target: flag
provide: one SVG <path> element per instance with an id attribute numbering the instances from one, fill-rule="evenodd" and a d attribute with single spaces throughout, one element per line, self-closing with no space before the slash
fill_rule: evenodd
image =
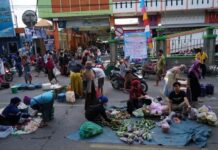
<path id="1" fill-rule="evenodd" d="M 147 34 L 146 35 L 148 46 L 149 48 L 153 48 L 152 39 L 150 29 L 148 15 L 145 7 L 145 3 L 144 0 L 141 0 L 140 2 L 140 6 L 142 10 L 141 9 L 143 16 L 143 23 L 145 27 L 145 31 L 143 31 Z"/>

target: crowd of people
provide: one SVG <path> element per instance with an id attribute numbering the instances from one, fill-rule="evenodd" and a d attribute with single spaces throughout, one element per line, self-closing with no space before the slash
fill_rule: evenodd
<path id="1" fill-rule="evenodd" d="M 105 112 L 105 106 L 108 101 L 108 98 L 104 96 L 104 80 L 106 76 L 103 69 L 95 66 L 99 61 L 100 54 L 99 50 L 94 50 L 93 47 L 84 50 L 81 58 L 78 58 L 76 54 L 60 51 L 60 53 L 47 51 L 44 55 L 39 54 L 36 56 L 35 63 L 37 73 L 36 77 L 40 76 L 40 72 L 45 72 L 48 76 L 48 80 L 52 83 L 53 79 L 58 82 L 54 69 L 59 69 L 62 75 L 69 76 L 70 80 L 69 84 L 71 89 L 76 93 L 76 97 L 85 97 L 85 103 L 84 107 L 85 111 L 85 117 L 91 121 L 98 121 L 102 116 L 106 121 L 111 122 L 108 118 Z M 155 69 L 156 73 L 156 82 L 155 86 L 159 86 L 160 79 L 164 78 L 165 82 L 163 93 L 168 101 L 168 107 L 166 111 L 170 112 L 175 110 L 179 110 L 182 112 L 186 112 L 190 110 L 192 102 L 198 101 L 198 97 L 200 96 L 200 83 L 199 81 L 201 77 L 205 78 L 206 66 L 205 64 L 207 57 L 206 53 L 202 51 L 196 54 L 196 59 L 188 71 L 188 76 L 181 78 L 180 75 L 187 67 L 184 65 L 176 66 L 166 71 L 166 61 L 162 50 L 158 50 L 158 61 Z M 132 78 L 128 68 L 130 67 L 130 58 L 126 57 L 125 59 L 120 60 L 120 74 L 125 80 L 123 89 L 127 89 L 129 86 L 129 99 L 127 103 L 127 111 L 131 114 L 136 109 L 140 108 L 145 104 L 149 105 L 152 102 L 148 99 L 148 95 L 142 91 L 141 85 L 140 81 Z M 31 64 L 30 57 L 27 52 L 22 52 L 17 55 L 15 59 L 15 67 L 17 68 L 19 77 L 20 76 L 24 75 L 25 82 L 31 84 L 32 82 Z M 19 117 L 27 117 L 29 116 L 18 111 L 17 107 L 21 100 L 18 98 L 12 98 L 10 104 L 5 109 L 1 118 L 6 118 L 6 121 L 10 120 L 13 123 L 17 123 Z M 187 80 L 187 91 L 191 93 L 188 97 L 187 92 L 181 90 L 181 84 L 177 80 Z M 0 61 L 0 70 L 2 75 L 2 66 L 2 61 Z M 97 79 L 97 84 L 95 83 L 95 79 Z M 26 102 L 24 103 L 28 104 L 31 102 Z"/>

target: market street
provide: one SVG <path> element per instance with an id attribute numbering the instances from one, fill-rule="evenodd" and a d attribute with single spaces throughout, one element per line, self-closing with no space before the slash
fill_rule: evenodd
<path id="1" fill-rule="evenodd" d="M 112 150 L 110 149 L 127 150 L 125 149 L 134 150 L 139 150 L 143 149 L 154 150 L 171 150 L 175 150 L 180 149 L 176 147 L 150 146 L 151 145 L 141 146 L 137 145 L 131 146 L 125 145 L 90 143 L 74 141 L 67 139 L 66 136 L 78 129 L 85 120 L 84 113 L 84 99 L 82 100 L 77 100 L 75 104 L 71 104 L 61 103 L 55 102 L 55 119 L 49 123 L 48 127 L 38 129 L 37 131 L 31 134 L 27 135 L 14 136 L 12 135 L 5 139 L 0 140 L 1 150 L 16 150 L 14 149 L 22 150 L 26 149 L 37 150 L 70 150 L 74 149 L 76 150 L 95 149 Z M 124 105 L 122 102 L 128 99 L 128 94 L 118 91 L 114 90 L 111 86 L 110 82 L 107 80 L 105 84 L 105 95 L 109 97 L 109 105 Z M 216 113 L 218 113 L 218 103 L 217 99 L 218 95 L 218 89 L 215 87 L 215 95 L 210 97 L 201 98 L 199 105 L 205 104 L 211 105 Z M 10 99 L 15 96 L 13 93 L 12 95 L 10 89 L 0 91 L 1 98 L 0 105 L 1 107 L 5 106 L 9 103 Z M 218 128 L 213 128 L 212 136 L 208 139 L 208 150 L 216 150 L 218 134 Z M 151 76 L 146 80 L 149 86 L 148 94 L 155 97 L 160 95 L 160 88 L 154 87 L 154 80 L 152 76 Z M 22 98 L 26 95 L 29 96 L 34 96 L 42 93 L 42 89 L 37 90 L 29 91 L 19 91 L 16 95 Z M 33 83 L 44 83 L 48 82 L 47 77 L 43 74 L 41 74 L 40 77 L 33 77 Z M 211 78 L 209 77 L 202 81 L 205 83 L 213 83 L 217 88 L 218 84 L 216 77 Z M 69 79 L 67 77 L 59 76 L 58 79 L 61 85 L 66 85 L 69 83 Z M 15 77 L 12 85 L 15 83 L 23 83 L 24 79 L 22 78 Z M 197 149 L 197 147 L 194 143 L 182 148 L 183 149 Z M 163 87 L 163 83 L 158 87 Z"/>

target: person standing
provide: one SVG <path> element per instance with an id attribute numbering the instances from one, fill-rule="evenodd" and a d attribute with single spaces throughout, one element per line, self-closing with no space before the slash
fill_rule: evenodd
<path id="1" fill-rule="evenodd" d="M 86 80 L 86 85 L 85 89 L 86 87 L 85 103 L 85 110 L 87 110 L 91 104 L 92 105 L 98 104 L 98 99 L 97 101 L 95 86 L 94 81 L 95 75 L 93 70 L 92 69 L 92 62 L 88 61 L 86 63 L 84 75 L 83 75 L 85 82 Z"/>
<path id="2" fill-rule="evenodd" d="M 94 69 L 93 67 L 94 75 L 95 73 L 95 78 L 99 79 L 98 80 L 98 90 L 101 97 L 103 94 L 104 79 L 106 76 L 103 70 L 103 69 L 95 67 Z"/>
<path id="3" fill-rule="evenodd" d="M 195 60 L 199 60 L 200 62 L 200 67 L 202 71 L 202 75 L 201 73 L 203 80 L 205 78 L 206 72 L 206 63 L 205 65 L 207 58 L 208 60 L 208 57 L 206 53 L 207 52 L 204 52 L 201 48 L 200 52 L 197 53 L 195 57 Z"/>
<path id="4" fill-rule="evenodd" d="M 166 62 L 165 57 L 163 54 L 163 50 L 159 50 L 158 53 L 158 57 L 159 57 L 157 62 L 156 69 L 156 85 L 154 86 L 159 86 L 159 82 L 161 79 L 163 74 L 164 74 L 166 66 Z"/>
<path id="5" fill-rule="evenodd" d="M 55 66 L 54 67 L 54 63 L 51 57 L 48 57 L 48 61 L 46 65 L 46 66 L 48 73 L 48 78 L 51 83 L 54 78 L 56 80 L 56 84 L 58 82 L 56 76 L 54 74 L 53 70 Z"/>
<path id="6" fill-rule="evenodd" d="M 0 60 L 0 83 L 3 83 L 4 82 L 4 78 L 5 72 L 4 63 L 1 57 Z"/>
<path id="7" fill-rule="evenodd" d="M 198 61 L 195 61 L 189 70 L 188 75 L 188 87 L 191 93 L 191 101 L 194 102 L 198 101 L 198 97 L 200 96 L 200 92 L 201 92 L 199 80 L 201 75 L 200 72 L 200 61 L 196 60 Z"/>
<path id="8" fill-rule="evenodd" d="M 24 74 L 24 78 L 26 83 L 29 84 L 27 83 L 31 84 L 32 80 L 31 70 L 30 67 L 30 63 L 27 58 L 27 56 L 23 56 L 22 60 L 23 59 Z"/>
<path id="9" fill-rule="evenodd" d="M 15 62 L 15 66 L 18 72 L 18 76 L 21 77 L 23 73 L 22 68 L 22 59 L 19 54 L 18 52 Z"/>

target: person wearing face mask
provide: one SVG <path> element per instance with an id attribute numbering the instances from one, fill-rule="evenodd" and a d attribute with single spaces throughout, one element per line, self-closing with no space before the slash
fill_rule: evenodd
<path id="1" fill-rule="evenodd" d="M 108 118 L 105 110 L 105 107 L 108 101 L 108 98 L 106 96 L 102 96 L 100 97 L 99 98 L 99 103 L 94 105 L 91 105 L 86 109 L 85 114 L 86 119 L 90 121 L 97 122 L 101 121 L 102 119 L 102 117 L 105 121 L 110 122 L 111 122 L 111 119 Z"/>

